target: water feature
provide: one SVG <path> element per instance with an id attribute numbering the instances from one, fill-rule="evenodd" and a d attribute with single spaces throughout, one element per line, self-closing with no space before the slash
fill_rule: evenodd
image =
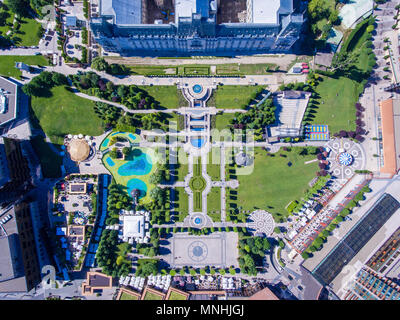
<path id="1" fill-rule="evenodd" d="M 192 146 L 196 147 L 197 148 L 201 148 L 205 143 L 205 138 L 191 138 L 191 142 Z"/>
<path id="2" fill-rule="evenodd" d="M 143 153 L 138 156 L 134 157 L 134 159 L 129 161 L 121 166 L 118 170 L 118 174 L 122 176 L 140 175 L 144 175 L 149 174 L 152 168 L 152 164 L 151 157 L 144 153 Z"/>
<path id="3" fill-rule="evenodd" d="M 139 179 L 132 179 L 128 181 L 127 186 L 127 191 L 130 196 L 131 196 L 131 194 L 134 189 L 138 189 L 140 192 L 139 198 L 141 198 L 145 196 L 147 192 L 147 187 L 146 183 Z"/>
<path id="4" fill-rule="evenodd" d="M 198 94 L 202 92 L 203 91 L 203 87 L 201 85 L 197 84 L 192 87 L 194 88 L 192 88 L 194 93 Z"/>
<path id="5" fill-rule="evenodd" d="M 129 132 L 128 136 L 130 139 L 135 140 L 136 140 L 136 136 L 134 134 L 130 133 Z"/>
<path id="6" fill-rule="evenodd" d="M 204 131 L 204 127 L 191 127 L 191 130 L 194 131 Z"/>
<path id="7" fill-rule="evenodd" d="M 108 146 L 110 139 L 108 138 L 106 138 L 103 142 L 101 146 L 101 147 L 106 148 Z"/>
<path id="8" fill-rule="evenodd" d="M 113 167 L 115 164 L 113 160 L 109 157 L 107 157 L 106 160 L 107 164 L 111 167 Z"/>

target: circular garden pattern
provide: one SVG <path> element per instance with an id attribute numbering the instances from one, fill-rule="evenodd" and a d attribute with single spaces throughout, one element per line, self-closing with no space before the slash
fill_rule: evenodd
<path id="1" fill-rule="evenodd" d="M 201 192 L 205 189 L 206 185 L 206 181 L 205 180 L 203 177 L 194 177 L 190 180 L 189 185 L 192 191 L 197 192 Z"/>

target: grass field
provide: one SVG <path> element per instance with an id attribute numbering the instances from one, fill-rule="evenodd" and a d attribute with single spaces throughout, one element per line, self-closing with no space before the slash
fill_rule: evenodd
<path id="1" fill-rule="evenodd" d="M 214 222 L 220 222 L 221 220 L 221 188 L 219 188 L 213 187 L 207 197 L 207 213 L 211 218 Z"/>
<path id="2" fill-rule="evenodd" d="M 33 19 L 23 18 L 21 24 L 20 28 L 18 31 L 15 36 L 20 39 L 17 43 L 18 46 L 37 46 L 40 40 L 39 36 L 38 38 L 38 33 L 41 27 L 40 23 Z"/>
<path id="3" fill-rule="evenodd" d="M 61 166 L 63 162 L 62 158 L 52 150 L 48 143 L 45 141 L 43 137 L 37 136 L 31 139 L 31 143 L 36 154 L 38 155 L 42 170 L 43 176 L 46 178 L 57 178 L 61 177 Z"/>
<path id="4" fill-rule="evenodd" d="M 312 122 L 316 124 L 328 124 L 331 133 L 336 133 L 342 130 L 355 130 L 355 122 L 356 118 L 355 113 L 355 103 L 357 103 L 360 95 L 363 91 L 363 81 L 365 82 L 369 75 L 375 62 L 372 50 L 365 45 L 371 36 L 366 30 L 371 21 L 368 19 L 360 23 L 345 40 L 341 51 L 354 52 L 359 52 L 358 60 L 355 64 L 355 69 L 349 76 L 331 77 L 323 76 L 323 81 L 318 84 L 315 89 L 317 96 L 316 100 L 318 104 L 316 110 L 315 117 Z"/>
<path id="5" fill-rule="evenodd" d="M 53 143 L 62 144 L 65 134 L 80 134 L 94 136 L 100 135 L 104 132 L 103 123 L 97 116 L 94 111 L 94 105 L 92 101 L 79 97 L 63 86 L 51 88 L 51 97 L 33 97 L 31 101 L 31 106 L 34 114 L 43 130 Z"/>
<path id="6" fill-rule="evenodd" d="M 205 75 L 207 76 L 211 74 L 211 64 L 183 64 L 179 65 L 125 65 L 130 69 L 130 73 L 134 75 L 173 75 L 171 76 L 179 75 L 183 76 L 188 75 Z M 277 65 L 265 63 L 263 64 L 245 64 L 230 63 L 226 64 L 216 64 L 216 75 L 234 75 L 238 76 L 249 75 L 264 75 L 271 74 L 271 72 L 276 70 Z M 111 63 L 115 62 L 113 58 L 106 59 Z"/>
<path id="7" fill-rule="evenodd" d="M 169 296 L 168 300 L 187 300 L 187 297 L 186 296 L 173 291 L 172 291 Z"/>
<path id="8" fill-rule="evenodd" d="M 15 46 L 34 46 L 38 45 L 40 38 L 38 36 L 38 32 L 41 26 L 40 23 L 33 19 L 29 18 L 22 18 L 20 24 L 19 30 L 15 30 L 13 25 L 14 17 L 14 13 L 9 10 L 4 10 L 4 8 L 0 8 L 0 13 L 6 12 L 7 16 L 5 25 L 0 27 L 0 31 L 1 35 L 5 36 L 10 29 L 14 33 L 10 35 L 14 42 Z"/>
<path id="9" fill-rule="evenodd" d="M 165 108 L 170 109 L 178 108 L 179 102 L 177 86 L 138 86 L 139 88 L 144 90 L 148 92 L 148 94 L 152 96 L 155 100 L 159 102 L 160 106 L 161 107 Z"/>
<path id="10" fill-rule="evenodd" d="M 177 206 L 175 210 L 178 212 L 178 221 L 181 223 L 188 214 L 188 208 L 189 210 L 188 201 L 188 196 L 186 192 L 183 187 L 177 187 L 175 188 L 176 196 L 175 206 Z"/>
<path id="11" fill-rule="evenodd" d="M 221 130 L 228 128 L 229 128 L 229 122 L 230 120 L 235 118 L 235 115 L 232 113 L 223 113 L 225 114 L 220 114 L 216 115 L 216 129 Z"/>
<path id="12" fill-rule="evenodd" d="M 219 86 L 215 93 L 216 104 L 216 108 L 231 109 L 241 108 L 247 105 L 252 95 L 260 88 L 265 88 L 265 86 L 252 86 L 230 85 L 225 85 L 223 86 Z"/>
<path id="13" fill-rule="evenodd" d="M 152 292 L 147 291 L 145 295 L 143 300 L 162 300 L 162 297 L 160 295 L 152 293 Z"/>
<path id="14" fill-rule="evenodd" d="M 322 77 L 325 79 L 317 85 L 315 89 L 320 98 L 316 101 L 320 103 L 317 107 L 315 117 L 312 122 L 315 124 L 328 124 L 331 133 L 335 133 L 341 130 L 355 130 L 355 104 L 358 100 L 358 95 L 362 89 L 362 85 L 353 80 L 343 77 L 337 79 L 326 77 Z"/>
<path id="15" fill-rule="evenodd" d="M 308 182 L 314 178 L 318 168 L 317 161 L 306 165 L 305 162 L 314 159 L 316 155 L 310 155 L 302 156 L 298 154 L 299 147 L 293 147 L 290 152 L 279 150 L 274 157 L 267 157 L 265 152 L 259 148 L 255 148 L 255 159 L 253 172 L 249 175 L 235 175 L 235 171 L 229 173 L 231 179 L 236 177 L 239 181 L 239 188 L 232 194 L 238 193 L 234 196 L 228 196 L 229 201 L 228 210 L 241 207 L 244 210 L 253 210 L 257 208 L 264 209 L 270 212 L 275 216 L 289 216 L 285 208 L 292 200 L 301 198 L 308 186 Z M 283 153 L 286 157 L 278 156 Z M 291 162 L 291 166 L 287 165 Z"/>
<path id="16" fill-rule="evenodd" d="M 276 66 L 275 64 L 223 64 L 220 64 L 216 65 L 216 74 L 231 75 L 264 75 L 271 74 L 271 70 L 275 70 Z"/>
<path id="17" fill-rule="evenodd" d="M 138 297 L 134 295 L 128 294 L 125 292 L 124 291 L 121 295 L 119 300 L 138 300 Z"/>
<path id="18" fill-rule="evenodd" d="M 211 180 L 215 181 L 219 181 L 221 179 L 220 172 L 220 149 L 218 148 L 214 148 L 209 152 L 208 157 L 207 172 L 211 179 Z"/>
<path id="19" fill-rule="evenodd" d="M 21 71 L 15 68 L 15 62 L 22 62 L 28 65 L 35 65 L 48 66 L 49 64 L 47 59 L 41 55 L 37 56 L 16 56 L 0 55 L 0 75 L 4 76 L 13 77 L 19 79 L 22 75 Z"/>

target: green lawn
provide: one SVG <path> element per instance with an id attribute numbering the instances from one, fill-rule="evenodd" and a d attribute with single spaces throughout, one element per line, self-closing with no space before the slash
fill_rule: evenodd
<path id="1" fill-rule="evenodd" d="M 5 76 L 13 77 L 19 79 L 22 74 L 15 66 L 15 62 L 22 62 L 28 65 L 36 65 L 47 66 L 49 65 L 48 60 L 44 57 L 40 55 L 36 56 L 16 56 L 0 55 L 0 75 Z"/>
<path id="2" fill-rule="evenodd" d="M 38 119 L 39 124 L 43 130 L 50 138 L 53 143 L 62 144 L 64 136 L 68 134 L 80 134 L 94 136 L 98 136 L 104 132 L 103 123 L 97 116 L 94 111 L 94 103 L 90 100 L 79 97 L 63 86 L 51 88 L 51 97 L 32 97 L 31 104 L 34 117 Z"/>
<path id="3" fill-rule="evenodd" d="M 4 10 L 3 6 L 0 10 L 0 12 L 2 15 L 5 11 L 7 15 L 7 16 L 6 20 L 3 26 L 0 26 L 0 31 L 1 35 L 5 36 L 7 32 L 12 27 L 8 26 L 8 24 L 12 24 L 14 19 L 14 13 L 8 10 L 9 11 Z"/>
<path id="4" fill-rule="evenodd" d="M 219 64 L 217 65 L 216 66 L 216 73 L 226 75 L 230 74 L 235 75 L 264 75 L 271 74 L 271 70 L 275 70 L 276 66 L 275 64 L 223 64 Z"/>
<path id="5" fill-rule="evenodd" d="M 187 300 L 187 297 L 185 295 L 172 291 L 169 296 L 168 300 Z"/>
<path id="6" fill-rule="evenodd" d="M 38 36 L 38 32 L 41 26 L 39 22 L 34 19 L 30 18 L 25 18 L 25 17 L 21 19 L 19 30 L 15 30 L 13 25 L 14 17 L 14 13 L 9 10 L 4 10 L 4 8 L 0 8 L 0 13 L 6 12 L 8 16 L 7 16 L 5 25 L 0 26 L 0 34 L 5 36 L 10 29 L 14 32 L 10 35 L 14 42 L 16 46 L 34 46 L 38 45 L 40 38 Z"/>
<path id="7" fill-rule="evenodd" d="M 178 162 L 179 166 L 177 170 L 177 181 L 184 181 L 185 178 L 188 173 L 188 158 L 186 152 L 182 149 L 184 148 L 179 148 L 178 151 Z"/>
<path id="8" fill-rule="evenodd" d="M 229 123 L 230 120 L 235 118 L 235 117 L 234 113 L 223 113 L 225 114 L 220 114 L 216 115 L 216 123 L 215 128 L 219 130 L 222 130 L 228 128 L 230 124 Z"/>
<path id="9" fill-rule="evenodd" d="M 219 181 L 221 179 L 220 172 L 220 149 L 218 148 L 211 148 L 213 149 L 209 152 L 208 157 L 207 172 L 211 179 L 211 180 L 215 181 Z"/>
<path id="10" fill-rule="evenodd" d="M 144 300 L 162 300 L 162 297 L 161 296 L 148 291 L 147 291 L 144 297 Z"/>
<path id="11" fill-rule="evenodd" d="M 371 20 L 367 19 L 358 24 L 356 28 L 350 33 L 345 40 L 341 51 L 348 52 L 359 52 L 358 60 L 355 64 L 356 70 L 352 71 L 350 76 L 328 77 L 324 76 L 322 82 L 318 83 L 315 89 L 316 93 L 316 105 L 309 108 L 314 109 L 314 117 L 311 123 L 320 124 L 328 124 L 331 133 L 336 133 L 342 130 L 355 130 L 355 122 L 356 118 L 355 113 L 355 103 L 357 103 L 360 95 L 364 90 L 363 84 L 371 71 L 375 62 L 372 50 L 365 45 L 372 36 L 366 30 Z"/>
<path id="12" fill-rule="evenodd" d="M 129 294 L 125 292 L 124 291 L 121 295 L 119 300 L 138 300 L 138 297 L 134 295 Z"/>
<path id="13" fill-rule="evenodd" d="M 211 218 L 214 222 L 220 222 L 221 220 L 221 188 L 219 188 L 213 187 L 207 197 L 207 213 Z"/>
<path id="14" fill-rule="evenodd" d="M 61 177 L 61 170 L 60 166 L 62 165 L 63 161 L 61 157 L 53 151 L 49 145 L 44 139 L 43 137 L 37 136 L 31 139 L 31 143 L 39 159 L 41 165 L 43 176 L 46 178 L 57 178 Z"/>
<path id="15" fill-rule="evenodd" d="M 178 100 L 179 102 L 178 94 L 178 90 L 176 86 L 138 86 L 139 88 L 144 90 L 148 92 L 148 94 L 152 96 L 155 100 L 159 102 L 160 106 L 161 107 L 171 109 L 178 108 Z"/>
<path id="16" fill-rule="evenodd" d="M 183 187 L 177 187 L 173 190 L 175 190 L 176 196 L 175 206 L 177 205 L 176 209 L 175 209 L 178 213 L 178 220 L 179 222 L 183 222 L 183 221 L 188 214 L 188 196 L 186 192 Z"/>
<path id="17" fill-rule="evenodd" d="M 231 172 L 230 177 L 239 179 L 239 188 L 233 191 L 229 197 L 229 203 L 228 210 L 242 207 L 242 210 L 253 210 L 256 208 L 264 209 L 270 212 L 275 216 L 279 213 L 284 216 L 289 216 L 285 208 L 292 200 L 301 198 L 308 187 L 308 182 L 314 178 L 318 168 L 317 161 L 306 165 L 305 162 L 314 159 L 316 155 L 310 155 L 302 156 L 298 154 L 299 147 L 293 147 L 290 152 L 281 150 L 276 153 L 274 157 L 268 157 L 265 151 L 255 147 L 255 159 L 253 172 L 249 175 L 235 175 L 235 172 Z M 278 155 L 285 154 L 285 158 Z M 290 161 L 291 166 L 287 166 Z"/>
<path id="18" fill-rule="evenodd" d="M 265 88 L 265 86 L 256 86 L 234 85 L 224 85 L 218 87 L 215 93 L 216 105 L 217 108 L 230 109 L 234 109 L 241 108 L 247 106 L 252 96 L 256 92 L 261 88 Z"/>
<path id="19" fill-rule="evenodd" d="M 336 79 L 327 77 L 323 77 L 324 80 L 316 86 L 315 90 L 319 97 L 317 100 L 319 104 L 315 110 L 315 118 L 313 118 L 312 123 L 317 124 L 328 124 L 330 132 L 333 134 L 342 130 L 355 130 L 355 104 L 358 100 L 359 93 L 363 89 L 362 85 L 353 80 L 343 77 Z"/>
<path id="20" fill-rule="evenodd" d="M 20 28 L 16 34 L 16 37 L 20 38 L 20 42 L 19 40 L 17 44 L 19 46 L 37 46 L 40 40 L 39 36 L 38 38 L 38 33 L 41 27 L 40 23 L 33 19 L 23 18 L 21 24 Z"/>

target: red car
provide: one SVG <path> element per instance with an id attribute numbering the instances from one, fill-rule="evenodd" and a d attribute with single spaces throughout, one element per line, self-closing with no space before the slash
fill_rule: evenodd
<path id="1" fill-rule="evenodd" d="M 302 73 L 309 73 L 309 70 L 308 69 L 304 69 L 303 68 Z"/>

